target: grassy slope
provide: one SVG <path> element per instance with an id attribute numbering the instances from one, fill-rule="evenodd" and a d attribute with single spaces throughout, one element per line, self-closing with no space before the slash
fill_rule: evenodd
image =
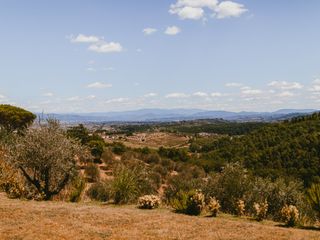
<path id="1" fill-rule="evenodd" d="M 192 217 L 173 213 L 165 209 L 154 210 L 150 211 L 137 209 L 131 206 L 118 207 L 88 204 L 75 204 L 59 202 L 42 202 L 24 201 L 7 199 L 4 194 L 0 194 L 0 239 L 111 239 L 216 239 L 220 240 L 233 239 L 241 239 L 245 240 L 260 239 L 278 240 L 287 239 L 299 239 L 312 240 L 320 239 L 320 232 L 295 229 L 289 229 L 275 226 L 275 223 L 271 222 L 258 223 L 226 216 L 214 219 L 205 217 Z"/>

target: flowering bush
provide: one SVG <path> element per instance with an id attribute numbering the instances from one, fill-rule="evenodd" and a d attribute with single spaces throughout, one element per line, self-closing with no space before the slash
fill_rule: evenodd
<path id="1" fill-rule="evenodd" d="M 236 208 L 237 214 L 238 216 L 242 216 L 245 215 L 245 202 L 243 200 L 239 199 L 236 203 Z"/>
<path id="2" fill-rule="evenodd" d="M 219 201 L 215 198 L 210 197 L 210 200 L 208 204 L 208 208 L 210 212 L 211 212 L 213 217 L 216 217 L 218 213 L 221 206 L 220 205 Z"/>
<path id="3" fill-rule="evenodd" d="M 282 214 L 283 219 L 287 226 L 291 226 L 291 227 L 296 225 L 299 219 L 299 211 L 296 206 L 292 205 L 286 205 L 282 208 L 281 212 L 281 216 Z"/>
<path id="4" fill-rule="evenodd" d="M 145 209 L 154 209 L 159 207 L 160 203 L 160 198 L 158 196 L 154 195 L 147 195 L 140 197 L 138 200 L 138 208 Z"/>
<path id="5" fill-rule="evenodd" d="M 261 203 L 254 203 L 254 207 L 253 205 L 255 212 L 255 217 L 257 221 L 261 221 L 266 218 L 268 209 L 268 204 L 266 200 L 265 202 Z"/>
<path id="6" fill-rule="evenodd" d="M 201 212 L 205 205 L 205 197 L 201 190 L 197 190 L 193 193 L 191 192 L 187 200 L 187 206 L 186 213 L 190 215 L 200 215 Z"/>

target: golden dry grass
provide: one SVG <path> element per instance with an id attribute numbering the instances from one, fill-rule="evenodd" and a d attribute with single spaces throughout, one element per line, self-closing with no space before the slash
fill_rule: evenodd
<path id="1" fill-rule="evenodd" d="M 117 141 L 121 142 L 127 146 L 133 148 L 140 148 L 147 147 L 156 149 L 160 147 L 160 146 L 167 147 L 174 147 L 178 148 L 183 147 L 187 147 L 188 145 L 189 138 L 185 136 L 182 136 L 177 134 L 161 132 L 153 132 L 149 133 L 136 133 L 132 136 L 124 137 L 123 139 L 117 140 Z M 106 140 L 106 142 L 111 143 L 114 141 L 112 140 Z"/>
<path id="2" fill-rule="evenodd" d="M 253 222 L 243 219 L 238 219 L 226 216 L 217 218 L 197 217 L 187 216 L 173 213 L 166 209 L 151 210 L 141 210 L 137 209 L 133 206 L 117 207 L 94 204 L 76 204 L 60 202 L 41 202 L 14 200 L 7 199 L 4 194 L 0 194 L 0 239 L 28 239 L 32 240 L 41 239 L 155 239 L 187 239 L 248 240 L 258 239 L 279 240 L 289 239 L 296 240 L 313 240 L 320 239 L 320 232 L 307 230 L 282 228 L 277 226 L 272 222 L 259 223 Z"/>

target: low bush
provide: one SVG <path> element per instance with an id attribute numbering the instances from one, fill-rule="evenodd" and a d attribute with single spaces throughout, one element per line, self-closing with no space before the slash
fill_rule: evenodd
<path id="1" fill-rule="evenodd" d="M 306 193 L 307 197 L 307 200 L 310 205 L 315 212 L 317 213 L 319 219 L 320 217 L 320 184 L 312 184 L 310 188 L 308 189 Z"/>
<path id="2" fill-rule="evenodd" d="M 261 221 L 267 217 L 268 208 L 268 204 L 267 201 L 265 201 L 261 203 L 254 203 L 254 204 L 253 208 L 254 206 L 255 211 L 254 215 L 256 220 L 259 221 Z"/>
<path id="3" fill-rule="evenodd" d="M 191 215 L 200 215 L 205 205 L 205 198 L 201 191 L 197 190 L 193 190 L 188 192 L 179 191 L 175 198 L 171 200 L 171 205 L 174 209 L 176 212 Z"/>
<path id="4" fill-rule="evenodd" d="M 160 205 L 160 198 L 158 196 L 154 195 L 147 195 L 140 197 L 138 200 L 138 208 L 143 209 L 154 209 L 159 207 Z"/>
<path id="5" fill-rule="evenodd" d="M 112 190 L 115 204 L 122 204 L 131 203 L 137 200 L 139 196 L 147 194 L 151 194 L 155 192 L 154 185 L 150 178 L 150 174 L 147 169 L 140 165 L 136 165 L 135 167 L 127 167 L 123 165 L 119 165 L 115 170 L 114 177 L 112 184 Z"/>
<path id="6" fill-rule="evenodd" d="M 221 206 L 220 205 L 219 201 L 217 200 L 215 199 L 217 198 L 211 197 L 208 204 L 208 209 L 213 217 L 217 217 L 217 215 L 219 211 Z"/>
<path id="7" fill-rule="evenodd" d="M 195 179 L 187 175 L 181 174 L 177 174 L 179 175 L 174 175 L 169 178 L 167 183 L 167 187 L 165 188 L 164 195 L 164 201 L 169 204 L 173 199 L 176 199 L 177 195 L 182 193 L 180 192 L 186 192 L 186 193 L 194 189 L 200 189 L 203 185 L 204 181 L 201 179 Z"/>
<path id="8" fill-rule="evenodd" d="M 92 163 L 90 163 L 86 166 L 85 170 L 85 174 L 88 181 L 89 182 L 98 182 L 100 179 L 100 172 L 99 168 L 96 164 Z"/>
<path id="9" fill-rule="evenodd" d="M 96 201 L 106 202 L 107 201 L 110 199 L 111 192 L 110 185 L 107 183 L 102 182 L 99 182 L 92 184 L 90 188 L 88 189 L 86 193 L 89 198 Z"/>
<path id="10" fill-rule="evenodd" d="M 115 157 L 112 151 L 108 148 L 106 148 L 102 154 L 101 156 L 101 160 L 106 164 L 112 164 L 114 162 L 115 158 Z"/>
<path id="11" fill-rule="evenodd" d="M 71 190 L 69 197 L 69 201 L 72 202 L 79 202 L 81 200 L 81 196 L 85 188 L 86 182 L 85 184 L 85 180 L 81 177 L 79 176 L 75 178 L 72 183 Z"/>
<path id="12" fill-rule="evenodd" d="M 236 204 L 237 210 L 236 208 L 237 216 L 241 216 L 240 217 L 245 215 L 245 202 L 243 200 L 239 199 Z"/>
<path id="13" fill-rule="evenodd" d="M 284 222 L 285 222 L 287 226 L 292 227 L 296 225 L 299 219 L 299 211 L 296 206 L 292 205 L 285 205 L 281 210 L 281 214 Z"/>

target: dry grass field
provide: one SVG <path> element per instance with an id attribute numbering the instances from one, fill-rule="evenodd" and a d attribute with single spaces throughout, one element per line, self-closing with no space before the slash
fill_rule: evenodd
<path id="1" fill-rule="evenodd" d="M 320 232 L 316 231 L 296 229 L 290 229 L 278 226 L 276 223 L 270 222 L 257 223 L 252 221 L 225 216 L 219 217 L 214 219 L 206 217 L 193 217 L 173 213 L 166 209 L 150 210 L 140 210 L 132 206 L 117 207 L 113 206 L 83 203 L 77 204 L 58 202 L 41 202 L 14 200 L 6 198 L 5 194 L 0 194 L 0 239 L 24 239 L 28 240 L 47 239 L 159 239 L 197 239 L 238 240 L 251 240 L 255 239 L 282 240 L 288 239 L 297 240 L 315 240 L 320 239 Z"/>
<path id="2" fill-rule="evenodd" d="M 117 141 L 121 142 L 127 146 L 129 147 L 136 148 L 141 148 L 145 147 L 154 148 L 159 148 L 160 146 L 167 147 L 174 147 L 178 148 L 183 147 L 187 147 L 188 145 L 189 138 L 185 136 L 181 136 L 177 134 L 160 132 L 153 132 L 151 133 L 136 133 L 132 136 L 124 137 L 123 139 L 117 140 Z M 106 140 L 106 142 L 111 143 L 114 141 L 113 139 L 111 140 Z"/>

